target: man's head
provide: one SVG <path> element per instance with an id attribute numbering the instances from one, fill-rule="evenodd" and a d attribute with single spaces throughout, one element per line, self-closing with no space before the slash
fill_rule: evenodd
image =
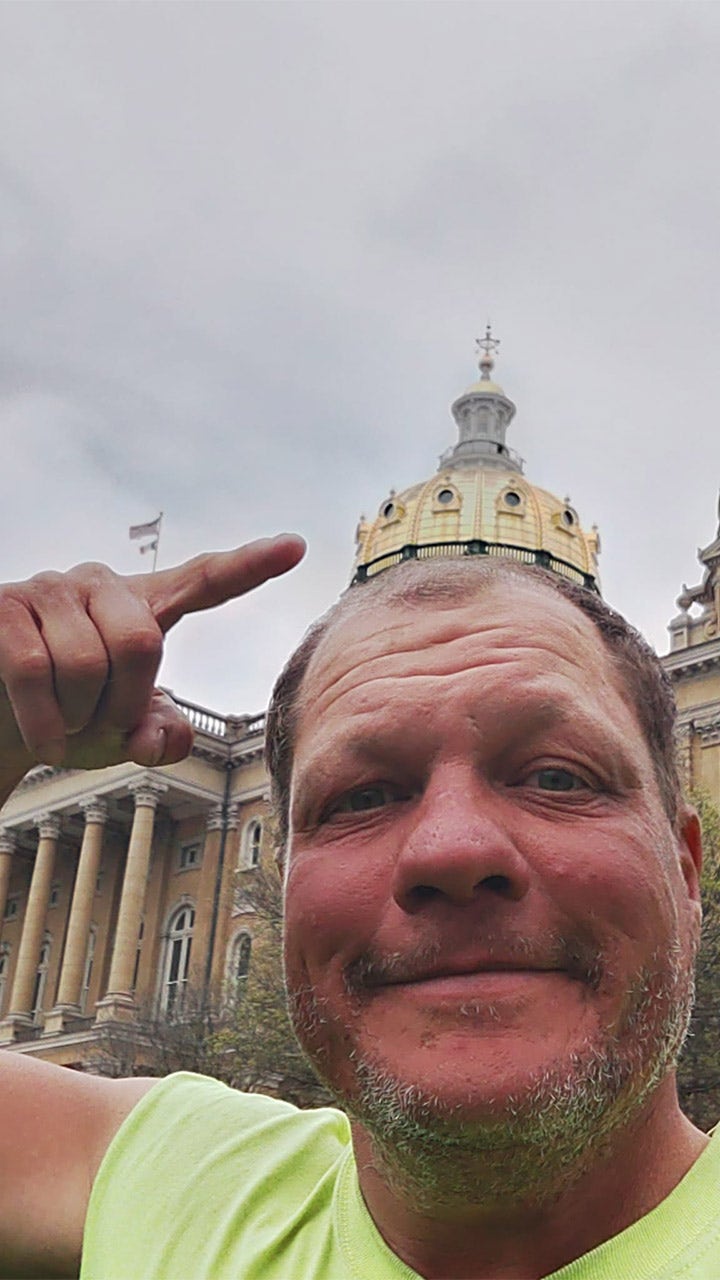
<path id="1" fill-rule="evenodd" d="M 295 738 L 305 673 L 319 645 L 340 622 L 385 605 L 405 605 L 423 611 L 481 595 L 494 585 L 511 597 L 518 585 L 532 583 L 572 603 L 591 620 L 626 686 L 627 695 L 633 705 L 656 770 L 658 785 L 670 822 L 676 822 L 682 794 L 674 737 L 676 711 L 672 685 L 658 658 L 641 634 L 601 597 L 570 580 L 542 568 L 507 559 L 455 558 L 448 560 L 412 560 L 349 589 L 310 628 L 276 682 L 267 717 L 266 754 L 272 785 L 281 851 L 287 838 L 290 792 Z"/>
<path id="2" fill-rule="evenodd" d="M 696 828 L 681 806 L 672 745 L 672 699 L 656 659 L 625 623 L 599 601 L 545 574 L 480 560 L 398 568 L 344 599 L 306 643 L 278 683 L 269 721 L 271 766 L 281 805 L 287 792 L 286 966 L 296 1029 L 319 1070 L 382 1149 L 424 1151 L 437 1175 L 439 1146 L 460 1170 L 465 1139 L 470 1152 L 512 1149 L 516 1177 L 520 1141 L 538 1169 L 538 1147 L 571 1165 L 600 1133 L 640 1107 L 672 1065 L 687 1021 L 698 920 Z"/>

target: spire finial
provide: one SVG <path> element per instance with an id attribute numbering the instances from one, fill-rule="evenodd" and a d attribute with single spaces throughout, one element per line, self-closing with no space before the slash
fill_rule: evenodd
<path id="1" fill-rule="evenodd" d="M 486 324 L 485 336 L 480 339 L 476 339 L 476 347 L 480 354 L 479 366 L 482 380 L 490 380 L 490 375 L 494 367 L 494 355 L 500 345 L 500 341 L 492 336 L 492 331 L 490 322 Z"/>

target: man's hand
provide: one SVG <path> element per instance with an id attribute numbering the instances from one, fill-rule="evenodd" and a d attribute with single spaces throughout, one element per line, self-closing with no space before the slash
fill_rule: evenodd
<path id="1" fill-rule="evenodd" d="M 293 568 L 305 552 L 301 537 L 282 535 L 257 541 L 237 550 L 199 556 L 171 570 L 122 577 L 100 564 L 84 564 L 64 573 L 42 573 L 23 583 L 0 586 L 0 780 L 13 783 L 37 762 L 79 768 L 98 768 L 127 760 L 146 766 L 172 763 L 187 756 L 193 740 L 190 725 L 167 697 L 154 688 L 166 632 L 188 613 L 213 608 Z"/>

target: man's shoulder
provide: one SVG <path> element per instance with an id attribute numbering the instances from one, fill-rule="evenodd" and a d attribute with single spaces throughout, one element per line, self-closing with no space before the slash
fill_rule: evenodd
<path id="1" fill-rule="evenodd" d="M 97 1179 L 102 1194 L 103 1186 L 117 1188 L 120 1173 L 124 1184 L 129 1174 L 146 1180 L 149 1167 L 155 1165 L 158 1178 L 170 1166 L 178 1179 L 180 1168 L 187 1183 L 193 1183 L 199 1165 L 231 1163 L 234 1169 L 246 1168 L 249 1174 L 260 1151 L 265 1167 L 275 1166 L 277 1172 L 303 1152 L 303 1167 L 310 1173 L 326 1166 L 351 1143 L 349 1123 L 344 1113 L 329 1107 L 305 1110 L 269 1094 L 240 1091 L 210 1077 L 182 1071 L 156 1081 L 140 1098 L 118 1129 L 108 1149 Z"/>
<path id="2" fill-rule="evenodd" d="M 203 1274 L 224 1275 L 251 1244 L 235 1239 L 238 1224 L 254 1220 L 253 1239 L 260 1233 L 271 1234 L 270 1220 L 282 1223 L 291 1206 L 313 1203 L 328 1212 L 335 1176 L 349 1155 L 350 1131 L 346 1116 L 332 1107 L 305 1111 L 269 1095 L 241 1092 L 208 1077 L 182 1073 L 159 1080 L 138 1102 L 112 1141 L 93 1187 L 86 1226 L 82 1274 L 115 1277 L 139 1274 L 138 1267 L 148 1276 L 188 1273 Z M 263 1239 L 262 1250 L 273 1250 Z"/>
<path id="3" fill-rule="evenodd" d="M 232 1114 L 261 1122 L 273 1119 L 314 1125 L 346 1121 L 344 1113 L 334 1107 L 301 1108 L 268 1092 L 244 1091 L 213 1077 L 188 1071 L 179 1071 L 153 1081 L 142 1080 L 137 1103 L 129 1119 L 138 1123 L 161 1111 L 166 1117 L 174 1111 L 186 1113 L 207 1124 L 215 1114 Z"/>

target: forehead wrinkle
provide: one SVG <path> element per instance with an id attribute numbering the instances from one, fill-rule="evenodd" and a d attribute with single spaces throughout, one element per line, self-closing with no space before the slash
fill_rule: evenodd
<path id="1" fill-rule="evenodd" d="M 361 686 L 369 686 L 377 680 L 405 680 L 417 678 L 441 679 L 521 662 L 529 653 L 537 662 L 544 652 L 552 657 L 554 666 L 558 665 L 570 672 L 587 672 L 588 665 L 558 650 L 552 639 L 534 636 L 525 643 L 518 641 L 514 627 L 491 623 L 487 628 L 476 628 L 472 631 L 454 629 L 451 636 L 433 640 L 425 644 L 415 635 L 411 644 L 401 646 L 396 644 L 388 651 L 387 632 L 377 632 L 372 638 L 382 642 L 368 655 L 366 642 L 358 638 L 359 658 L 354 660 L 352 643 L 342 650 L 342 664 L 337 675 L 321 683 L 321 690 L 310 699 L 309 694 L 313 679 L 332 669 L 337 654 L 317 672 L 319 650 L 305 680 L 299 707 L 301 721 L 308 706 L 328 710 L 339 698 Z M 595 677 L 602 675 L 602 683 L 618 691 L 615 680 L 607 679 L 611 671 L 603 660 L 605 652 L 596 650 L 600 662 L 593 664 Z M 481 635 L 485 646 L 491 640 L 492 647 L 486 648 L 479 654 L 473 654 L 473 644 Z M 437 658 L 444 651 L 449 655 L 441 670 L 437 670 Z M 372 675 L 376 663 L 382 663 L 384 670 L 380 676 Z M 559 674 L 541 668 L 536 674 L 541 677 Z M 450 662 L 449 650 L 461 648 Z M 513 638 L 512 645 L 503 641 L 509 633 Z"/>
<path id="2" fill-rule="evenodd" d="M 413 636 L 412 649 L 419 643 L 424 649 L 472 636 L 487 638 L 497 632 L 496 642 L 505 647 L 504 636 L 516 637 L 525 622 L 521 614 L 510 619 L 499 617 L 491 608 L 493 600 L 499 600 L 501 609 L 507 606 L 507 595 L 494 584 L 488 584 L 481 592 L 448 599 L 425 601 L 380 598 L 373 609 L 367 601 L 330 627 L 318 646 L 309 666 L 310 673 L 324 648 L 340 639 L 344 651 L 351 650 L 356 637 L 365 652 L 375 643 L 386 649 L 387 642 L 398 633 L 411 630 Z M 547 601 L 547 591 L 540 587 L 546 606 L 544 622 L 566 640 L 572 632 L 601 655 L 606 654 L 605 646 L 592 621 L 570 602 L 554 595 Z M 538 584 L 521 583 L 521 590 L 536 596 Z M 532 630 L 532 644 L 537 640 L 536 631 Z M 398 652 L 406 651 L 401 642 L 397 647 Z M 382 625 L 377 625 L 380 612 L 383 616 Z"/>
<path id="3" fill-rule="evenodd" d="M 602 716 L 582 707 L 562 680 L 554 692 L 548 690 L 548 680 L 543 678 L 541 688 L 533 689 L 530 681 L 525 684 L 528 696 L 521 701 L 507 703 L 502 696 L 502 715 L 494 698 L 485 715 L 470 698 L 464 715 L 480 748 L 498 751 L 498 760 L 518 747 L 518 728 L 522 729 L 522 746 L 532 749 L 536 738 L 568 725 L 573 729 L 572 743 L 555 745 L 550 738 L 546 745 L 548 752 L 578 745 L 589 758 L 602 752 L 606 767 L 616 779 L 632 789 L 642 788 L 645 774 L 652 775 L 651 761 L 647 760 L 644 772 L 635 766 L 626 749 L 627 734 L 618 730 Z M 352 768 L 355 764 L 376 766 L 407 759 L 418 751 L 415 739 L 408 732 L 408 718 L 414 722 L 428 710 L 427 698 L 397 707 L 390 699 L 380 697 L 371 704 L 352 709 L 323 723 L 322 718 L 311 725 L 302 765 L 297 757 L 296 784 L 300 790 L 306 778 L 323 771 L 327 764 Z M 424 737 L 424 751 L 431 759 L 436 756 L 443 727 L 438 723 L 439 739 Z M 319 736 L 312 732 L 319 724 Z M 414 677 L 427 682 L 430 678 Z"/>
<path id="4" fill-rule="evenodd" d="M 408 691 L 416 681 L 419 696 L 424 698 L 424 685 L 437 693 L 443 678 L 466 674 L 470 682 L 477 677 L 479 697 L 483 697 L 482 674 L 519 665 L 525 696 L 539 680 L 545 697 L 557 702 L 559 692 L 570 693 L 570 707 L 589 694 L 599 716 L 589 718 L 589 729 L 597 730 L 596 718 L 602 721 L 605 696 L 618 697 L 641 737 L 636 711 L 623 680 L 591 623 L 570 604 L 557 615 L 544 616 L 541 627 L 522 616 L 478 618 L 476 610 L 462 604 L 443 610 L 434 609 L 424 616 L 414 609 L 386 607 L 371 615 L 364 610 L 330 630 L 313 655 L 298 698 L 295 742 L 298 749 L 302 737 L 322 730 L 324 717 L 351 717 L 366 709 L 376 722 L 392 689 Z M 527 696 L 519 699 L 521 714 L 528 714 Z M 389 694 L 377 693 L 386 682 Z M 506 717 L 510 708 L 506 703 L 501 710 Z M 342 712 L 337 706 L 348 699 Z"/>

